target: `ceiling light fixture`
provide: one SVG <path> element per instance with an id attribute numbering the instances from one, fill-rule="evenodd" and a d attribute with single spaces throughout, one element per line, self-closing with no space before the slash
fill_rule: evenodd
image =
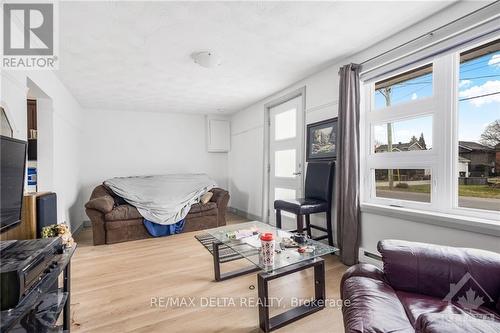
<path id="1" fill-rule="evenodd" d="M 194 62 L 203 67 L 207 68 L 211 68 L 219 66 L 221 63 L 221 58 L 216 54 L 212 52 L 208 51 L 204 51 L 202 52 L 198 52 L 191 54 L 191 56 L 194 61 Z"/>

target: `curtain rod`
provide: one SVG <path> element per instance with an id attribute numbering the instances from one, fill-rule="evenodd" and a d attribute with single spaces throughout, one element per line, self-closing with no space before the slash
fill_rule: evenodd
<path id="1" fill-rule="evenodd" d="M 380 54 L 366 60 L 359 64 L 363 65 L 369 62 L 384 56 L 389 53 L 404 47 L 405 46 L 427 37 L 432 36 L 438 31 L 447 27 L 475 14 L 480 11 L 482 11 L 487 8 L 494 5 L 500 1 L 500 0 L 491 3 L 487 5 L 469 13 L 454 20 L 443 25 L 417 37 L 407 42 L 403 43 L 384 52 Z"/>

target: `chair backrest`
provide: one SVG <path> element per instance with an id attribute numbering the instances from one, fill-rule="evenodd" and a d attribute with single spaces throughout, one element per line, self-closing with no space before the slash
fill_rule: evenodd
<path id="1" fill-rule="evenodd" d="M 309 198 L 314 199 L 323 200 L 331 203 L 332 197 L 332 193 L 334 177 L 334 170 L 335 162 L 330 161 L 328 162 L 309 162 L 307 166 L 307 170 L 305 184 L 305 198 Z"/>

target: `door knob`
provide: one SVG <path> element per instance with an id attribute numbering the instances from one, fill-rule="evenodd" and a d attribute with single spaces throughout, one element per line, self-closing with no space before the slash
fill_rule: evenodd
<path id="1" fill-rule="evenodd" d="M 295 172 L 291 175 L 300 175 L 303 173 L 301 172 Z"/>

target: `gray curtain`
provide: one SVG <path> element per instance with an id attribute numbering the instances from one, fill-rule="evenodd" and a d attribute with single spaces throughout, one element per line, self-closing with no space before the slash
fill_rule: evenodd
<path id="1" fill-rule="evenodd" d="M 342 67 L 339 72 L 340 77 L 339 90 L 338 125 L 337 148 L 336 181 L 337 243 L 340 249 L 342 262 L 347 265 L 353 265 L 357 263 L 360 237 L 360 220 L 359 195 L 360 181 L 359 158 L 359 146 L 360 90 L 359 76 L 360 66 L 355 64 L 349 64 Z"/>

